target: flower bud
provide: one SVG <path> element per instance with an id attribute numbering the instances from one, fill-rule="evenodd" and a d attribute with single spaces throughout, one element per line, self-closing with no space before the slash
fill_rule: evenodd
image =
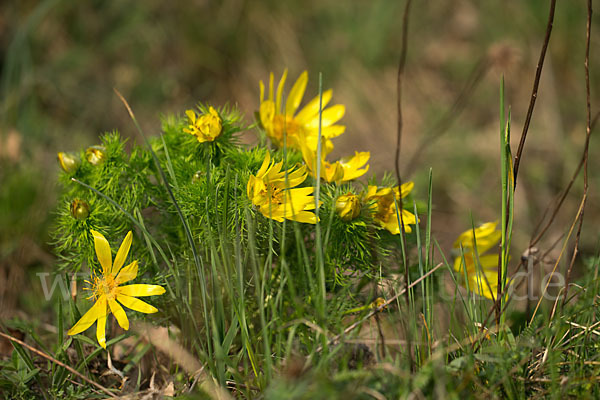
<path id="1" fill-rule="evenodd" d="M 187 114 L 189 124 L 187 128 L 183 128 L 185 132 L 195 135 L 199 142 L 208 142 L 213 141 L 222 133 L 222 121 L 218 113 L 213 107 L 209 107 L 208 112 L 197 116 L 194 110 L 186 110 L 186 116 Z"/>
<path id="2" fill-rule="evenodd" d="M 96 166 L 100 164 L 105 161 L 106 157 L 106 152 L 105 154 L 106 149 L 103 146 L 97 145 L 88 148 L 85 153 L 87 161 L 92 165 Z"/>
<path id="3" fill-rule="evenodd" d="M 348 222 L 354 219 L 359 216 L 361 209 L 361 205 L 358 196 L 354 194 L 349 192 L 348 194 L 342 195 L 337 198 L 335 206 L 337 214 L 341 217 L 342 220 Z"/>
<path id="4" fill-rule="evenodd" d="M 89 206 L 87 202 L 83 200 L 79 199 L 74 199 L 70 205 L 70 210 L 72 217 L 78 220 L 82 220 L 86 219 L 89 215 Z"/>
<path id="5" fill-rule="evenodd" d="M 338 161 L 332 164 L 328 162 L 324 161 L 322 164 L 321 175 L 327 182 L 338 182 L 342 180 L 344 176 L 344 170 L 342 165 Z"/>
<path id="6" fill-rule="evenodd" d="M 192 177 L 192 183 L 196 184 L 197 183 L 201 182 L 204 178 L 206 174 L 205 173 L 204 171 L 196 171 Z"/>
<path id="7" fill-rule="evenodd" d="M 369 308 L 374 309 L 378 309 L 385 305 L 386 301 L 381 297 L 377 297 L 369 306 Z"/>
<path id="8" fill-rule="evenodd" d="M 61 167 L 65 172 L 69 173 L 74 172 L 78 168 L 79 164 L 79 159 L 75 154 L 69 153 L 60 152 L 56 154 Z"/>

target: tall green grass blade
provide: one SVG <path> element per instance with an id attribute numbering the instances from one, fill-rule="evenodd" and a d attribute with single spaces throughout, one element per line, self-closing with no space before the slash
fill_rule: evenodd
<path id="1" fill-rule="evenodd" d="M 318 271 L 318 288 L 317 307 L 318 313 L 321 319 L 325 319 L 326 284 L 325 283 L 325 270 L 321 232 L 321 225 L 319 219 L 320 197 L 321 158 L 322 154 L 322 124 L 323 102 L 323 84 L 322 73 L 319 73 L 319 83 L 318 87 L 319 105 L 318 134 L 316 165 L 315 192 L 315 214 L 317 218 L 315 236 L 315 245 L 316 259 Z"/>

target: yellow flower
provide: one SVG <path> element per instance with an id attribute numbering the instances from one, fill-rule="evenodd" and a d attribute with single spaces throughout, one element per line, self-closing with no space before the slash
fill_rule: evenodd
<path id="1" fill-rule="evenodd" d="M 256 175 L 250 175 L 247 186 L 247 194 L 252 203 L 265 216 L 281 223 L 285 219 L 315 224 L 318 220 L 315 214 L 309 210 L 315 210 L 315 199 L 313 195 L 314 187 L 293 188 L 303 182 L 307 178 L 306 167 L 303 166 L 295 170 L 281 171 L 284 162 L 272 163 L 269 153 L 267 153 L 262 165 Z"/>
<path id="2" fill-rule="evenodd" d="M 299 150 L 302 142 L 306 143 L 312 151 L 316 151 L 318 142 L 319 118 L 319 96 L 317 96 L 298 112 L 308 81 L 308 74 L 305 70 L 299 77 L 288 94 L 285 107 L 282 100 L 287 73 L 286 68 L 277 87 L 276 93 L 274 93 L 274 75 L 270 74 L 268 98 L 265 98 L 265 85 L 260 80 L 260 106 L 259 111 L 260 121 L 268 136 L 275 145 L 282 147 L 284 143 L 283 136 L 285 131 L 287 138 L 287 146 Z M 325 108 L 332 98 L 332 89 L 322 93 L 321 134 L 325 140 L 324 153 L 328 153 L 334 148 L 330 139 L 340 135 L 345 131 L 345 126 L 335 124 L 344 116 L 345 108 L 342 104 Z"/>
<path id="3" fill-rule="evenodd" d="M 460 235 L 454 244 L 454 251 L 456 255 L 454 262 L 454 269 L 458 274 L 460 279 L 464 280 L 465 272 L 467 277 L 469 289 L 473 292 L 489 299 L 495 299 L 497 294 L 498 280 L 498 274 L 497 270 L 498 260 L 498 254 L 492 254 L 484 255 L 483 253 L 496 245 L 499 241 L 501 237 L 501 232 L 496 230 L 498 221 L 485 223 L 474 229 L 467 230 Z M 461 246 L 464 254 L 459 254 Z"/>
<path id="4" fill-rule="evenodd" d="M 211 105 L 208 112 L 199 116 L 192 110 L 186 110 L 186 114 L 190 123 L 187 128 L 184 128 L 184 132 L 195 135 L 198 141 L 202 143 L 205 142 L 213 141 L 222 133 L 222 121 L 215 109 Z"/>
<path id="5" fill-rule="evenodd" d="M 381 227 L 386 229 L 393 234 L 399 234 L 401 232 L 397 214 L 397 209 L 396 205 L 400 199 L 406 197 L 410 192 L 414 186 L 414 182 L 406 182 L 401 187 L 377 189 L 377 186 L 368 186 L 367 192 L 363 199 L 367 202 L 375 201 L 370 207 L 374 213 L 373 218 Z M 412 230 L 410 225 L 418 223 L 415 215 L 402 208 L 402 220 L 405 232 L 410 233 Z"/>
<path id="6" fill-rule="evenodd" d="M 347 193 L 347 194 L 339 196 L 336 201 L 335 206 L 337 214 L 339 215 L 341 219 L 347 222 L 352 220 L 356 218 L 360 213 L 361 209 L 361 205 L 358 196 L 350 192 Z"/>
<path id="7" fill-rule="evenodd" d="M 369 167 L 367 163 L 370 157 L 370 152 L 356 152 L 353 157 L 342 158 L 341 160 L 331 163 L 325 160 L 326 155 L 323 151 L 321 159 L 320 174 L 322 179 L 328 182 L 334 182 L 338 183 L 353 180 L 363 175 L 368 171 Z M 302 142 L 300 146 L 303 158 L 311 175 L 316 178 L 316 151 L 312 151 L 306 143 Z"/>
<path id="8" fill-rule="evenodd" d="M 129 322 L 125 312 L 120 303 L 130 309 L 144 313 L 153 313 L 158 311 L 156 308 L 136 298 L 144 296 L 160 295 L 165 292 L 164 288 L 158 285 L 138 284 L 118 286 L 136 278 L 138 271 L 138 264 L 137 260 L 122 268 L 129 251 L 132 240 L 132 235 L 131 231 L 127 234 L 120 247 L 113 262 L 109 243 L 101 233 L 92 230 L 97 257 L 102 267 L 102 276 L 93 275 L 93 282 L 90 281 L 92 294 L 89 298 L 93 298 L 96 302 L 67 333 L 72 336 L 88 329 L 97 320 L 97 339 L 100 345 L 106 349 L 105 331 L 107 316 L 112 312 L 120 326 L 125 330 L 129 330 Z"/>

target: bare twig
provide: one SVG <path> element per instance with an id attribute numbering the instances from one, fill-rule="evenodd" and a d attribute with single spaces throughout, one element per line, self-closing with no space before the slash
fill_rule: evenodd
<path id="1" fill-rule="evenodd" d="M 513 170 L 513 191 L 517 190 L 516 189 L 518 170 L 526 138 L 533 113 L 538 93 L 538 89 L 546 53 L 548 47 L 552 29 L 555 11 L 556 0 L 551 0 L 547 26 L 544 40 L 537 65 L 530 101 L 517 152 L 514 159 Z M 495 310 L 498 324 L 500 315 L 502 311 L 500 306 L 503 294 L 500 293 L 501 289 L 500 284 L 501 277 L 499 273 L 498 296 L 489 314 L 490 316 Z M 482 325 L 482 329 L 487 323 L 487 319 L 485 324 Z"/>
<path id="2" fill-rule="evenodd" d="M 411 0 L 407 0 L 404 11 L 402 30 L 402 40 L 400 57 L 398 66 L 397 81 L 397 140 L 395 156 L 395 169 L 398 185 L 401 185 L 400 163 L 401 143 L 403 125 L 402 108 L 402 87 L 407 50 L 409 14 L 411 4 Z"/>
<path id="3" fill-rule="evenodd" d="M 571 189 L 584 164 L 584 162 L 587 156 L 587 148 L 585 148 L 579 163 L 572 177 L 567 186 L 554 202 L 550 203 L 544 212 L 534 231 L 535 232 L 540 232 L 531 241 L 529 247 L 535 246 L 544 235 L 554 221 L 567 196 Z M 555 204 L 555 207 L 550 218 L 541 230 L 540 228 L 549 210 L 550 204 Z M 592 132 L 600 116 L 600 112 L 597 112 L 591 123 L 591 130 Z"/>
<path id="4" fill-rule="evenodd" d="M 399 188 L 399 192 L 401 192 L 402 181 L 400 171 L 400 164 L 401 144 L 403 124 L 402 107 L 402 88 L 408 43 L 408 31 L 411 0 L 407 0 L 405 5 L 403 17 L 402 29 L 401 48 L 397 76 L 397 139 L 395 155 L 395 169 L 397 181 Z M 397 213 L 399 208 L 399 221 L 402 246 L 404 246 L 405 240 L 405 233 L 402 209 L 402 198 L 400 195 L 396 207 Z M 409 283 L 409 273 L 403 248 L 403 259 L 405 279 L 407 286 Z M 414 365 L 412 353 L 412 346 L 408 345 L 408 356 L 412 370 Z M 407 290 L 405 298 L 408 307 L 410 304 L 410 297 Z M 407 336 L 410 342 L 410 332 Z"/>
<path id="5" fill-rule="evenodd" d="M 536 70 L 532 92 L 529 105 L 518 148 L 514 161 L 514 188 L 516 188 L 519 166 L 529 127 L 533 113 L 538 93 L 538 89 L 546 53 L 548 46 L 552 30 L 555 10 L 556 0 L 551 0 L 548 20 L 544 42 L 541 51 Z"/>
<path id="6" fill-rule="evenodd" d="M 566 275 L 563 305 L 564 305 L 567 299 L 570 278 L 572 270 L 578 251 L 580 237 L 583 221 L 588 189 L 588 156 L 589 144 L 591 133 L 591 110 L 589 70 L 589 63 L 590 41 L 591 32 L 592 10 L 592 0 L 587 0 L 587 7 L 586 40 L 586 48 L 584 65 L 585 71 L 586 99 L 586 138 L 584 150 L 584 163 L 583 167 L 584 173 L 584 184 L 582 200 L 582 208 L 579 221 L 572 258 Z"/>
<path id="7" fill-rule="evenodd" d="M 51 356 L 39 350 L 16 338 L 10 335 L 0 332 L 0 336 L 1 336 L 26 348 L 44 358 L 64 368 L 73 374 L 77 376 L 100 390 L 112 398 L 117 398 L 117 396 L 112 392 L 110 390 L 88 378 L 76 370 Z"/>

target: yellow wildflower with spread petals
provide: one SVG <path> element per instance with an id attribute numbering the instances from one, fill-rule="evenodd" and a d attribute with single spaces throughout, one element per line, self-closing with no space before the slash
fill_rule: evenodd
<path id="1" fill-rule="evenodd" d="M 203 143 L 204 142 L 214 141 L 221 133 L 222 129 L 222 121 L 216 110 L 211 105 L 207 113 L 197 116 L 194 110 L 186 110 L 186 114 L 188 118 L 189 123 L 188 127 L 183 129 L 186 132 L 195 136 L 199 142 Z"/>
<path id="2" fill-rule="evenodd" d="M 138 264 L 137 260 L 122 268 L 130 249 L 132 238 L 131 231 L 127 234 L 120 247 L 113 262 L 109 243 L 101 233 L 92 230 L 97 258 L 102 267 L 102 274 L 92 276 L 94 281 L 90 282 L 92 294 L 89 298 L 93 298 L 96 302 L 67 333 L 72 336 L 88 329 L 97 320 L 97 329 L 96 333 L 98 342 L 106 350 L 106 340 L 105 333 L 107 317 L 112 312 L 120 326 L 125 330 L 129 330 L 129 321 L 121 304 L 130 309 L 144 313 L 154 313 L 159 310 L 136 297 L 159 295 L 164 293 L 165 289 L 158 285 L 140 284 L 120 285 L 136 278 L 138 271 Z"/>
<path id="3" fill-rule="evenodd" d="M 282 147 L 284 143 L 284 131 L 287 137 L 287 146 L 299 150 L 302 142 L 306 143 L 312 151 L 316 151 L 319 137 L 319 97 L 318 95 L 299 111 L 298 110 L 305 92 L 308 81 L 308 72 L 304 71 L 295 82 L 287 96 L 286 104 L 283 104 L 284 89 L 287 73 L 286 68 L 275 91 L 273 73 L 270 74 L 268 93 L 268 97 L 265 98 L 265 84 L 260 80 L 260 104 L 259 113 L 260 121 L 268 136 L 275 145 Z M 322 93 L 321 134 L 325 141 L 324 149 L 326 154 L 334 148 L 330 139 L 340 135 L 345 131 L 345 126 L 336 124 L 343 116 L 345 112 L 345 105 L 334 105 L 326 108 L 332 97 L 332 89 Z"/>
<path id="4" fill-rule="evenodd" d="M 468 230 L 462 233 L 454 243 L 454 252 L 456 255 L 454 262 L 454 270 L 458 273 L 459 279 L 463 279 L 466 274 L 469 289 L 478 295 L 494 300 L 497 294 L 498 282 L 498 254 L 482 254 L 498 243 L 501 237 L 501 232 L 496 230 L 498 221 L 483 224 L 477 228 Z M 461 247 L 463 254 L 460 254 Z"/>
<path id="5" fill-rule="evenodd" d="M 304 182 L 307 176 L 306 166 L 282 171 L 283 162 L 272 163 L 268 151 L 257 175 L 250 175 L 247 186 L 247 194 L 252 203 L 263 215 L 276 221 L 281 222 L 285 219 L 293 220 L 299 222 L 315 224 L 318 220 L 315 214 L 309 210 L 315 210 L 315 199 L 313 195 L 314 187 L 294 188 Z"/>
<path id="6" fill-rule="evenodd" d="M 367 192 L 363 199 L 367 202 L 373 201 L 372 208 L 374 220 L 383 228 L 387 229 L 391 234 L 399 234 L 401 233 L 398 215 L 397 214 L 397 205 L 400 199 L 406 197 L 414 187 L 414 182 L 408 182 L 401 185 L 400 190 L 398 187 L 392 188 L 384 188 L 380 189 L 376 186 L 368 186 Z M 401 216 L 405 232 L 409 233 L 413 231 L 410 226 L 417 223 L 417 217 L 412 213 L 407 210 L 401 209 L 402 216 Z"/>

